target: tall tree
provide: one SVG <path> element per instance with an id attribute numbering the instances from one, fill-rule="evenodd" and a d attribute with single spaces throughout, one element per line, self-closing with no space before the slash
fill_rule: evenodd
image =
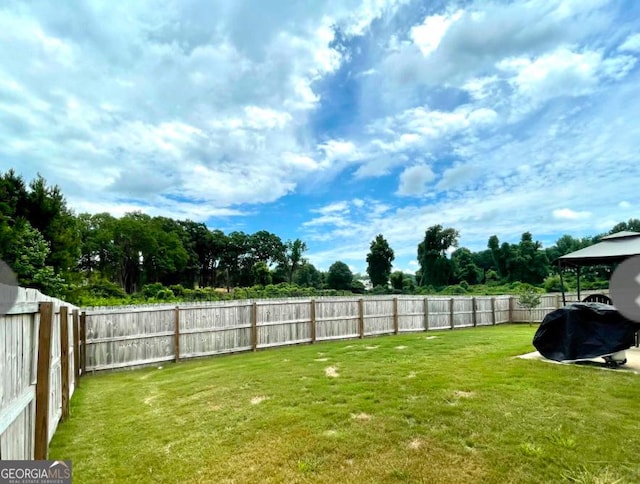
<path id="1" fill-rule="evenodd" d="M 303 263 L 295 274 L 294 281 L 297 285 L 304 287 L 313 287 L 319 290 L 322 286 L 322 276 L 320 272 L 309 262 Z"/>
<path id="2" fill-rule="evenodd" d="M 284 258 L 284 263 L 286 267 L 287 277 L 289 283 L 293 282 L 294 276 L 299 268 L 305 261 L 302 256 L 307 249 L 306 243 L 305 243 L 299 239 L 295 239 L 294 241 L 287 241 Z"/>
<path id="3" fill-rule="evenodd" d="M 490 250 L 493 260 L 495 269 L 498 275 L 503 278 L 508 276 L 507 272 L 506 261 L 508 254 L 509 250 L 508 249 L 509 245 L 505 243 L 501 247 L 499 239 L 496 235 L 492 235 L 488 241 L 488 249 Z"/>
<path id="4" fill-rule="evenodd" d="M 248 237 L 248 243 L 254 262 L 262 261 L 269 267 L 273 266 L 278 263 L 283 261 L 285 254 L 285 246 L 279 236 L 276 235 L 265 230 L 261 230 L 253 234 Z"/>
<path id="5" fill-rule="evenodd" d="M 55 274 L 53 268 L 45 263 L 50 250 L 49 244 L 38 230 L 32 227 L 27 220 L 20 218 L 11 228 L 11 244 L 5 247 L 2 255 L 4 259 L 16 274 L 20 285 L 35 288 L 50 296 L 62 297 L 66 286 L 65 282 L 59 275 Z"/>
<path id="6" fill-rule="evenodd" d="M 421 267 L 420 270 L 421 277 L 420 286 L 441 286 L 449 284 L 452 279 L 453 273 L 453 264 L 446 254 L 451 247 L 457 247 L 459 234 L 458 231 L 452 228 L 443 228 L 440 224 L 429 227 L 426 231 L 424 240 L 418 245 L 418 261 Z"/>
<path id="7" fill-rule="evenodd" d="M 542 248 L 542 244 L 538 241 L 534 241 L 530 232 L 523 233 L 519 244 L 510 246 L 509 255 L 507 262 L 507 266 L 510 280 L 523 282 L 533 284 L 539 284 L 548 276 L 550 268 L 548 259 L 546 253 Z"/>
<path id="8" fill-rule="evenodd" d="M 75 269 L 80 255 L 80 232 L 76 217 L 68 208 L 59 186 L 49 187 L 44 179 L 39 174 L 38 177 L 30 183 L 26 204 L 26 217 L 34 228 L 38 230 L 50 244 L 51 250 L 47 258 L 47 264 L 51 265 L 57 272 Z"/>
<path id="9" fill-rule="evenodd" d="M 451 256 L 454 266 L 454 279 L 458 282 L 466 281 L 470 285 L 481 283 L 482 271 L 475 263 L 473 259 L 473 255 L 469 249 L 462 247 L 453 252 Z"/>
<path id="10" fill-rule="evenodd" d="M 367 272 L 371 282 L 374 287 L 379 286 L 387 286 L 389 281 L 389 277 L 391 273 L 392 263 L 395 257 L 394 252 L 381 233 L 370 243 L 370 251 L 366 257 L 367 265 Z"/>
<path id="11" fill-rule="evenodd" d="M 330 267 L 327 276 L 327 286 L 332 289 L 341 290 L 350 290 L 353 280 L 353 273 L 345 263 L 340 261 L 335 261 Z"/>

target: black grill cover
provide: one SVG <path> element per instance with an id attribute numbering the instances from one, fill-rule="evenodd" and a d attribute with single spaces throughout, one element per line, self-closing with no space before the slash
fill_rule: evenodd
<path id="1" fill-rule="evenodd" d="M 546 358 L 557 361 L 578 360 L 595 358 L 625 350 L 634 345 L 634 334 L 640 328 L 640 324 L 629 321 L 616 311 L 613 306 L 599 303 L 575 303 L 556 310 L 546 316 L 535 334 L 533 341 L 534 347 Z"/>

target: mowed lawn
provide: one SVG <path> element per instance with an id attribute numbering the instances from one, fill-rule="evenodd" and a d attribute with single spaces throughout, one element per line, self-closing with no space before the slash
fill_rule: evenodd
<path id="1" fill-rule="evenodd" d="M 534 350 L 530 344 L 536 328 L 523 325 L 503 326 L 411 334 L 306 345 L 189 361 L 152 368 L 85 377 L 71 403 L 72 418 L 60 426 L 50 446 L 50 459 L 72 459 L 75 482 L 537 482 L 640 482 L 640 375 L 520 359 L 513 356 Z"/>

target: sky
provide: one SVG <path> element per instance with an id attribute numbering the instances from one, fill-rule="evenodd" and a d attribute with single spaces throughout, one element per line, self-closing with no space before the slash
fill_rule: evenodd
<path id="1" fill-rule="evenodd" d="M 124 214 L 133 211 L 203 222 L 213 229 L 251 233 L 266 229 L 285 240 L 299 238 L 308 244 L 307 258 L 323 271 L 339 259 L 356 271 L 364 273 L 370 242 L 382 233 L 395 252 L 394 270 L 415 271 L 417 247 L 429 225 L 439 224 L 459 230 L 459 245 L 481 251 L 494 233 L 502 241 L 517 242 L 526 230 L 548 247 L 564 233 L 579 237 L 609 231 L 615 223 L 640 216 L 640 2 L 633 0 L 426 1 L 408 0 L 315 0 L 36 1 L 3 1 L 0 7 L 0 171 L 12 168 L 27 181 L 39 174 L 61 188 L 73 212 Z"/>

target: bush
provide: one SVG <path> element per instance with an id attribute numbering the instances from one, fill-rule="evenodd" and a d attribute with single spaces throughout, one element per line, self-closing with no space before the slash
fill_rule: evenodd
<path id="1" fill-rule="evenodd" d="M 159 300 L 170 300 L 174 298 L 174 294 L 172 290 L 167 288 L 165 288 L 160 290 L 156 293 L 155 298 Z"/>
<path id="2" fill-rule="evenodd" d="M 143 286 L 140 292 L 143 297 L 149 299 L 156 297 L 159 291 L 165 289 L 161 283 L 150 283 L 152 284 L 147 284 Z"/>
<path id="3" fill-rule="evenodd" d="M 468 292 L 465 288 L 460 285 L 452 285 L 445 287 L 441 292 L 442 294 L 451 295 L 463 295 L 468 293 Z"/>
<path id="4" fill-rule="evenodd" d="M 179 298 L 184 296 L 185 292 L 185 288 L 181 285 L 179 284 L 177 285 L 173 285 L 169 286 L 169 288 L 172 292 L 174 296 Z"/>

